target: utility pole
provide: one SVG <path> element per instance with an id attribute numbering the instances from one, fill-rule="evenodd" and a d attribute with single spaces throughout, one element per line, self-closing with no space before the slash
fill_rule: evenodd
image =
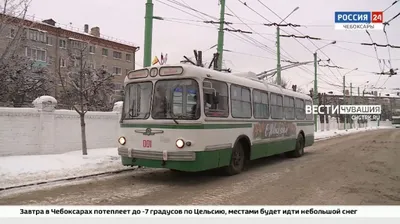
<path id="1" fill-rule="evenodd" d="M 152 0 L 147 0 L 146 6 L 145 19 L 145 27 L 144 46 L 144 50 L 143 67 L 147 67 L 151 66 L 152 43 L 152 38 L 153 18 L 153 5 Z"/>
<path id="2" fill-rule="evenodd" d="M 345 97 L 346 93 L 345 88 L 345 76 L 343 76 L 343 104 L 346 104 Z M 346 125 L 347 119 L 346 115 L 344 115 L 344 130 L 346 130 Z"/>
<path id="3" fill-rule="evenodd" d="M 358 87 L 358 96 L 360 96 L 360 87 Z"/>
<path id="4" fill-rule="evenodd" d="M 350 104 L 353 105 L 354 104 L 353 100 L 352 89 L 352 83 L 350 83 Z M 353 121 L 351 121 L 350 124 L 350 128 L 353 128 Z"/>
<path id="5" fill-rule="evenodd" d="M 314 55 L 314 68 L 315 72 L 314 77 L 314 89 L 313 93 L 314 99 L 314 105 L 319 105 L 318 97 L 317 82 L 317 74 L 318 70 L 317 65 L 318 65 L 317 60 L 317 52 L 315 52 Z M 316 133 L 317 131 L 317 114 L 314 114 L 314 129 Z"/>
<path id="6" fill-rule="evenodd" d="M 281 67 L 280 50 L 280 26 L 282 22 L 283 22 L 291 15 L 300 8 L 298 7 L 297 7 L 293 9 L 286 17 L 282 19 L 280 23 L 276 25 L 277 27 L 277 43 L 276 41 L 277 49 L 277 78 L 276 80 L 278 85 L 281 85 Z M 262 4 L 267 8 L 264 4 L 260 2 Z M 279 15 L 278 17 L 280 18 Z"/>
<path id="7" fill-rule="evenodd" d="M 280 28 L 278 24 L 277 29 L 277 38 L 276 36 L 277 40 L 276 44 L 277 46 L 277 78 L 276 80 L 278 85 L 281 85 L 281 67 L 280 50 Z"/>
<path id="8" fill-rule="evenodd" d="M 225 0 L 219 0 L 220 2 L 220 23 L 218 35 L 218 41 L 217 50 L 219 57 L 217 61 L 219 70 L 220 69 L 222 69 L 223 50 L 224 42 L 224 27 L 225 19 L 224 21 L 225 9 Z"/>

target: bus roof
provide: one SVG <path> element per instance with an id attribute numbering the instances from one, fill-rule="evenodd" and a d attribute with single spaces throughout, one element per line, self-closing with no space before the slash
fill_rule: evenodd
<path id="1" fill-rule="evenodd" d="M 235 84 L 248 87 L 266 91 L 271 92 L 279 93 L 288 96 L 309 100 L 311 100 L 311 97 L 305 94 L 286 89 L 278 85 L 272 84 L 262 80 L 258 79 L 255 73 L 251 72 L 245 72 L 227 73 L 214 70 L 202 67 L 195 66 L 190 64 L 173 64 L 169 65 L 160 65 L 144 68 L 143 69 L 159 68 L 166 67 L 174 66 L 178 66 L 182 67 L 184 71 L 184 75 L 188 75 L 193 74 L 192 76 L 205 78 L 209 78 L 217 80 L 226 82 L 231 84 Z M 125 77 L 125 84 L 134 81 L 128 79 L 128 77 Z M 176 78 L 176 76 L 173 77 Z"/>

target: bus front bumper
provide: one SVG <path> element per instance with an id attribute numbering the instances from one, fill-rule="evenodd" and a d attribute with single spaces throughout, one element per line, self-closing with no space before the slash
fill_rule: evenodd
<path id="1" fill-rule="evenodd" d="M 170 161 L 195 161 L 196 159 L 196 153 L 192 151 L 158 151 L 138 150 L 130 148 L 124 147 L 119 147 L 118 149 L 118 153 L 121 157 L 125 157 L 139 159 L 159 160 Z"/>
<path id="2" fill-rule="evenodd" d="M 231 158 L 231 148 L 211 151 L 152 151 L 132 149 L 125 147 L 118 147 L 118 153 L 121 157 L 122 165 L 127 166 L 140 166 L 152 168 L 165 168 L 189 172 L 195 172 L 207 170 L 229 165 Z"/>

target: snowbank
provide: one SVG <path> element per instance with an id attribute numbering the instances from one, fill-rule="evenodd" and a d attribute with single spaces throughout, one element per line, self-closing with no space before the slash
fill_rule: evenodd
<path id="1" fill-rule="evenodd" d="M 106 148 L 104 149 L 87 150 L 89 155 L 85 156 L 82 155 L 81 151 L 68 152 L 63 154 L 20 156 L 16 156 L 0 157 L 0 189 L 9 187 L 57 180 L 83 176 L 128 169 L 122 165 L 116 148 Z"/>
<path id="2" fill-rule="evenodd" d="M 315 138 L 316 141 L 321 140 L 327 139 L 338 136 L 348 135 L 354 133 L 369 131 L 369 130 L 384 129 L 393 128 L 390 126 L 381 126 L 377 127 L 368 127 L 355 129 L 341 130 L 334 130 L 319 132 L 317 132 L 314 134 Z"/>

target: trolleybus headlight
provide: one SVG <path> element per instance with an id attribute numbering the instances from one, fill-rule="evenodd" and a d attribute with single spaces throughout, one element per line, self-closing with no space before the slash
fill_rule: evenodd
<path id="1" fill-rule="evenodd" d="M 184 142 L 182 139 L 178 139 L 176 142 L 176 146 L 179 148 L 183 148 L 185 143 Z"/>
<path id="2" fill-rule="evenodd" d="M 125 145 L 126 141 L 125 137 L 120 137 L 118 140 L 119 144 L 124 145 Z"/>

